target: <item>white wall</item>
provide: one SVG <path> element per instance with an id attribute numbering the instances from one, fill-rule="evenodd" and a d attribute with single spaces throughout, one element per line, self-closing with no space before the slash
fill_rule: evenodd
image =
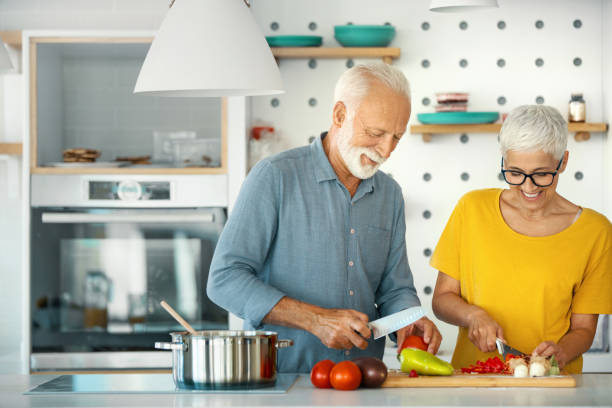
<path id="1" fill-rule="evenodd" d="M 388 21 L 397 28 L 397 36 L 391 45 L 402 48 L 402 57 L 394 63 L 404 71 L 411 81 L 413 90 L 413 125 L 417 113 L 433 111 L 435 92 L 457 90 L 470 92 L 470 111 L 491 110 L 505 112 L 520 104 L 534 102 L 537 96 L 564 112 L 571 92 L 583 91 L 587 102 L 587 120 L 609 122 L 612 118 L 612 56 L 609 51 L 612 46 L 612 8 L 610 0 L 499 0 L 500 10 L 446 15 L 430 13 L 427 9 L 428 0 L 383 0 L 376 2 L 365 0 L 253 0 L 253 11 L 265 34 L 322 34 L 325 46 L 337 46 L 333 36 L 333 25 L 351 21 L 357 24 L 380 24 Z M 385 168 L 399 181 L 406 195 L 409 257 L 419 292 L 426 306 L 431 299 L 423 293 L 425 286 L 434 286 L 435 275 L 423 253 L 426 248 L 433 249 L 440 232 L 458 197 L 465 191 L 486 186 L 502 186 L 497 177 L 499 159 L 494 135 L 470 134 L 468 143 L 460 143 L 460 135 L 434 136 L 432 143 L 424 144 L 418 135 L 407 134 Z M 0 5 L 0 30 L 41 29 L 155 29 L 159 26 L 170 0 L 1 0 Z M 290 147 L 306 144 L 309 138 L 328 128 L 333 86 L 336 79 L 346 68 L 346 60 L 318 60 L 316 68 L 310 69 L 306 60 L 281 60 L 280 67 L 288 92 L 278 97 L 280 104 L 276 109 L 270 105 L 272 97 L 259 97 L 252 100 L 252 120 L 269 122 L 277 128 Z M 9 198 L 7 167 L 0 162 L 0 312 L 0 365 L 0 371 L 15 371 L 16 364 L 2 364 L 18 354 L 20 339 L 14 335 L 21 332 L 18 314 L 21 304 L 19 246 L 20 212 L 18 199 Z M 612 167 L 604 167 L 604 157 L 612 157 L 612 148 L 603 135 L 593 134 L 589 143 L 570 142 L 570 163 L 560 185 L 561 192 L 575 202 L 610 214 L 612 206 L 612 188 L 608 188 Z M 0 141 L 20 139 L 22 108 L 21 77 L 3 77 L 0 87 L 4 109 L 0 116 Z M 444 347 L 448 350 L 454 342 L 453 329 L 446 327 Z M 540 69 L 534 65 L 535 58 L 543 58 L 544 64 Z M 533 24 L 540 18 L 545 27 L 538 31 Z M 506 59 L 505 68 L 499 68 L 495 62 L 500 58 Z M 579 68 L 571 63 L 577 56 L 584 61 Z M 459 68 L 460 58 L 468 59 L 467 68 Z M 583 26 L 576 30 L 571 24 L 578 18 Z M 580 182 L 573 177 L 578 170 L 585 176 Z M 507 23 L 504 31 L 497 28 L 499 19 Z M 467 30 L 459 30 L 459 21 L 468 22 Z M 506 105 L 497 105 L 498 96 L 506 97 Z M 433 175 L 430 182 L 423 181 L 424 172 Z M 426 69 L 421 66 L 423 59 L 429 60 L 431 66 Z M 271 22 L 280 23 L 277 32 L 270 28 Z M 430 210 L 432 217 L 424 220 L 422 212 Z M 463 182 L 460 176 L 465 171 L 471 177 Z M 308 28 L 310 21 L 318 25 L 314 32 Z M 308 104 L 309 98 L 317 98 L 314 108 Z M 429 31 L 421 28 L 422 22 L 430 23 Z M 431 99 L 428 107 L 422 104 L 424 97 Z"/>
<path id="2" fill-rule="evenodd" d="M 607 26 L 602 19 L 602 0 L 545 0 L 499 0 L 500 9 L 458 14 L 431 13 L 427 1 L 388 0 L 376 3 L 366 0 L 289 2 L 285 0 L 260 0 L 255 3 L 254 11 L 266 35 L 321 35 L 325 46 L 339 46 L 333 36 L 333 26 L 351 21 L 355 24 L 382 24 L 388 21 L 396 27 L 397 34 L 390 46 L 401 47 L 401 57 L 393 63 L 404 71 L 411 83 L 413 98 L 411 124 L 418 124 L 417 113 L 433 112 L 436 92 L 462 91 L 470 93 L 469 111 L 508 111 L 521 104 L 534 104 L 539 96 L 566 115 L 571 92 L 583 92 L 587 105 L 587 120 L 593 123 L 608 120 L 602 109 L 602 25 Z M 437 274 L 428 264 L 429 258 L 424 251 L 434 249 L 438 238 L 458 198 L 467 191 L 479 188 L 505 186 L 498 178 L 500 162 L 496 134 L 468 134 L 468 143 L 461 143 L 459 134 L 433 136 L 431 143 L 424 143 L 419 135 L 412 135 L 408 132 L 384 167 L 401 185 L 406 201 L 408 255 L 419 295 L 431 315 L 431 297 L 424 289 L 434 287 Z M 334 85 L 337 78 L 346 68 L 347 60 L 317 60 L 314 70 L 307 60 L 281 60 L 280 67 L 287 93 L 279 96 L 259 97 L 253 99 L 253 119 L 275 126 L 289 146 L 305 145 L 310 137 L 329 128 Z M 606 136 L 593 133 L 587 143 L 569 142 L 570 161 L 559 185 L 560 193 L 578 204 L 606 212 L 605 201 L 604 153 Z M 449 352 L 455 344 L 456 328 L 440 323 L 444 334 L 443 350 Z M 467 68 L 459 67 L 460 59 L 467 59 Z M 501 57 L 506 61 L 502 69 L 496 64 Z M 543 67 L 536 66 L 536 58 L 544 59 Z M 544 23 L 543 28 L 535 28 L 537 19 Z M 583 63 L 577 67 L 573 62 L 578 56 Z M 467 22 L 467 30 L 460 29 L 460 22 Z M 574 20 L 581 20 L 580 28 L 574 28 Z M 314 107 L 308 103 L 312 97 L 318 102 Z M 308 28 L 311 22 L 317 23 L 315 31 Z M 502 95 L 507 101 L 502 105 L 497 102 Z M 431 174 L 431 181 L 425 182 L 423 175 Z M 461 179 L 463 173 L 470 175 L 466 182 Z M 578 171 L 584 176 L 580 181 L 575 177 Z M 505 23 L 505 29 L 497 28 L 500 21 Z M 425 211 L 432 213 L 430 219 L 423 216 Z M 429 68 L 423 66 L 423 60 L 429 60 Z M 272 30 L 273 22 L 278 24 L 278 30 Z M 272 102 L 275 97 L 279 103 L 275 108 Z M 421 28 L 426 21 L 430 29 Z"/>
<path id="3" fill-rule="evenodd" d="M 603 72 L 602 79 L 603 109 L 603 116 L 608 124 L 612 119 L 612 25 L 609 23 L 612 22 L 612 1 L 608 0 L 603 0 L 602 27 Z M 606 203 L 606 209 L 612 212 L 612 186 L 610 182 L 605 183 Z M 606 180 L 612 180 L 612 164 L 609 160 L 605 160 L 605 176 Z M 606 158 L 612 157 L 612 143 L 607 143 L 604 152 Z"/>

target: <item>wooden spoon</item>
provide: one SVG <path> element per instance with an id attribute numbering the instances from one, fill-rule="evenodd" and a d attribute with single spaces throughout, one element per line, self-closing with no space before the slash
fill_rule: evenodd
<path id="1" fill-rule="evenodd" d="M 192 335 L 196 335 L 196 332 L 192 326 L 186 321 L 168 304 L 163 300 L 159 303 L 168 313 Z"/>

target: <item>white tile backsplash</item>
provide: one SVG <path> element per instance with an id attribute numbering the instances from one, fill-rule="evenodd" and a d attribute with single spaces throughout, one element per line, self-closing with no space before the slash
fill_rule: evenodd
<path id="1" fill-rule="evenodd" d="M 123 51 L 108 49 L 104 51 L 108 56 L 103 57 L 91 56 L 72 56 L 84 51 L 65 47 L 61 52 L 70 55 L 61 59 L 63 104 L 64 108 L 63 123 L 64 135 L 63 144 L 65 148 L 76 147 L 96 148 L 102 151 L 101 160 L 114 160 L 116 156 L 138 156 L 152 153 L 153 131 L 158 130 L 174 131 L 181 130 L 195 130 L 199 137 L 219 137 L 220 128 L 219 121 L 221 109 L 219 100 L 191 98 L 158 98 L 145 95 L 134 95 L 133 90 L 144 57 L 131 57 Z M 136 53 L 143 52 L 135 48 Z"/>

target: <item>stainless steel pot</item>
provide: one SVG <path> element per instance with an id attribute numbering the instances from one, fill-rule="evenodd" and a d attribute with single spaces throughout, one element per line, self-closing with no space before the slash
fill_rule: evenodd
<path id="1" fill-rule="evenodd" d="M 195 336 L 186 332 L 171 332 L 172 343 L 156 342 L 154 348 L 168 350 L 172 350 L 173 372 L 173 378 L 176 386 L 180 388 L 211 389 L 242 388 L 256 388 L 275 385 L 276 377 L 277 348 L 284 348 L 293 345 L 293 340 L 277 340 L 277 332 L 257 331 L 199 331 Z"/>

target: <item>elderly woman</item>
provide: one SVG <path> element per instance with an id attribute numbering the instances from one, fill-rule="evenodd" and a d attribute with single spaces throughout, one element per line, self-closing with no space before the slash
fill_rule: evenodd
<path id="1" fill-rule="evenodd" d="M 561 367 L 570 373 L 580 373 L 582 369 L 582 355 L 592 345 L 599 314 L 612 314 L 612 226 L 605 216 L 567 200 L 556 191 L 559 178 L 567 166 L 567 125 L 561 115 L 553 107 L 537 106 L 519 106 L 509 114 L 499 134 L 502 155 L 501 170 L 508 185 L 508 189 L 489 189 L 473 191 L 462 197 L 455 208 L 432 256 L 431 265 L 439 271 L 433 299 L 433 310 L 439 319 L 460 327 L 452 362 L 457 369 L 494 355 L 496 338 L 500 338 L 516 349 L 545 356 L 555 355 Z"/>

